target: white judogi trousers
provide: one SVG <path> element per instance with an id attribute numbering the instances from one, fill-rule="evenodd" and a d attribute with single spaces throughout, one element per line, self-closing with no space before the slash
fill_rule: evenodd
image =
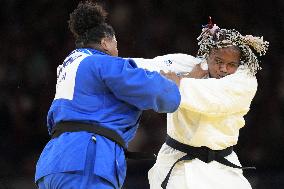
<path id="1" fill-rule="evenodd" d="M 170 176 L 169 181 L 167 185 L 167 189 L 251 189 L 251 186 L 247 179 L 242 175 L 242 170 L 226 166 L 219 163 L 215 161 L 208 163 L 203 162 L 198 159 L 193 159 L 195 160 L 183 161 L 176 164 Z M 170 147 L 165 144 L 164 143 L 158 155 L 157 160 L 154 166 L 149 170 L 148 175 L 150 189 L 162 189 L 161 184 L 165 178 L 171 167 L 175 162 L 177 160 L 186 154 Z M 225 158 L 237 165 L 241 166 L 237 156 L 234 152 Z"/>

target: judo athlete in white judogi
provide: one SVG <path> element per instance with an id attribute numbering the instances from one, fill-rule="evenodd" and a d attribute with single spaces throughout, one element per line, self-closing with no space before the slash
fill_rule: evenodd
<path id="1" fill-rule="evenodd" d="M 240 129 L 245 125 L 244 117 L 249 111 L 251 102 L 253 99 L 257 90 L 257 80 L 255 76 L 256 72 L 260 69 L 257 58 L 251 50 L 251 47 L 261 55 L 265 54 L 269 43 L 260 38 L 251 36 L 243 36 L 235 30 L 220 29 L 215 25 L 208 25 L 202 31 L 201 35 L 198 39 L 200 48 L 198 54 L 198 58 L 184 54 L 171 54 L 163 56 L 159 56 L 153 59 L 145 59 L 139 58 L 133 59 L 138 66 L 153 71 L 160 71 L 169 72 L 163 75 L 178 83 L 181 96 L 181 102 L 177 111 L 167 114 L 167 135 L 166 143 L 162 145 L 155 164 L 150 170 L 148 174 L 149 183 L 151 189 L 159 189 L 163 188 L 172 189 L 251 189 L 251 185 L 243 175 L 241 165 L 236 154 L 233 150 L 233 146 L 237 144 Z M 186 76 L 185 72 L 189 72 Z"/>

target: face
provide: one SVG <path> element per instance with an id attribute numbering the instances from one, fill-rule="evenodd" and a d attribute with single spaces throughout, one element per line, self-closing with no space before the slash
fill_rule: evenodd
<path id="1" fill-rule="evenodd" d="M 111 37 L 106 37 L 102 39 L 101 44 L 103 48 L 106 53 L 112 56 L 118 56 L 118 54 L 117 41 L 115 36 Z"/>
<path id="2" fill-rule="evenodd" d="M 208 69 L 210 77 L 219 79 L 228 75 L 235 73 L 240 64 L 240 52 L 237 48 L 233 47 L 224 47 L 226 48 L 215 49 L 211 50 L 211 51 L 208 58 L 207 57 Z"/>

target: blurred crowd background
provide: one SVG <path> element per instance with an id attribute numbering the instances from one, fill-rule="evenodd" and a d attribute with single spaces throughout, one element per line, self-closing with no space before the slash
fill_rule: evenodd
<path id="1" fill-rule="evenodd" d="M 170 53 L 184 53 L 196 55 L 198 47 L 196 39 L 200 33 L 202 26 L 208 22 L 208 16 L 212 16 L 214 22 L 222 28 L 236 29 L 243 34 L 250 34 L 263 37 L 271 43 L 266 56 L 261 58 L 262 70 L 257 74 L 259 85 L 256 96 L 252 103 L 250 111 L 246 117 L 246 126 L 241 130 L 238 144 L 235 148 L 243 165 L 256 166 L 256 171 L 245 171 L 245 174 L 255 189 L 279 189 L 284 187 L 284 66 L 283 42 L 284 24 L 284 0 L 263 1 L 253 0 L 178 0 L 100 0 L 109 13 L 108 21 L 115 29 L 118 42 L 119 54 L 123 57 L 142 57 L 149 58 Z M 36 188 L 33 182 L 35 164 L 44 146 L 48 142 L 49 138 L 46 127 L 46 115 L 55 93 L 56 75 L 56 68 L 74 48 L 74 40 L 68 29 L 67 21 L 70 13 L 77 5 L 79 1 L 75 0 L 0 0 L 0 84 L 1 88 L 0 95 L 0 189 L 31 189 Z M 163 142 L 166 135 L 166 115 L 149 111 L 145 111 L 135 140 L 131 143 L 130 148 L 137 151 L 141 150 L 157 153 Z M 128 174 L 124 189 L 148 189 L 147 170 L 153 165 L 154 161 L 129 161 Z"/>

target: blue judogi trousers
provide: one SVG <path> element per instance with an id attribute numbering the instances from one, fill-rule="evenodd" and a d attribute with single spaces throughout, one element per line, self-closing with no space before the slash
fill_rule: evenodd
<path id="1" fill-rule="evenodd" d="M 109 182 L 103 178 L 95 175 L 93 172 L 94 166 L 94 161 L 96 149 L 96 145 L 92 144 L 95 141 L 91 141 L 91 142 L 88 146 L 88 151 L 87 153 L 88 155 L 86 159 L 86 163 L 84 171 L 80 171 L 68 172 L 51 174 L 44 177 L 39 180 L 37 184 L 38 184 L 39 189 L 114 189 L 115 187 Z"/>

